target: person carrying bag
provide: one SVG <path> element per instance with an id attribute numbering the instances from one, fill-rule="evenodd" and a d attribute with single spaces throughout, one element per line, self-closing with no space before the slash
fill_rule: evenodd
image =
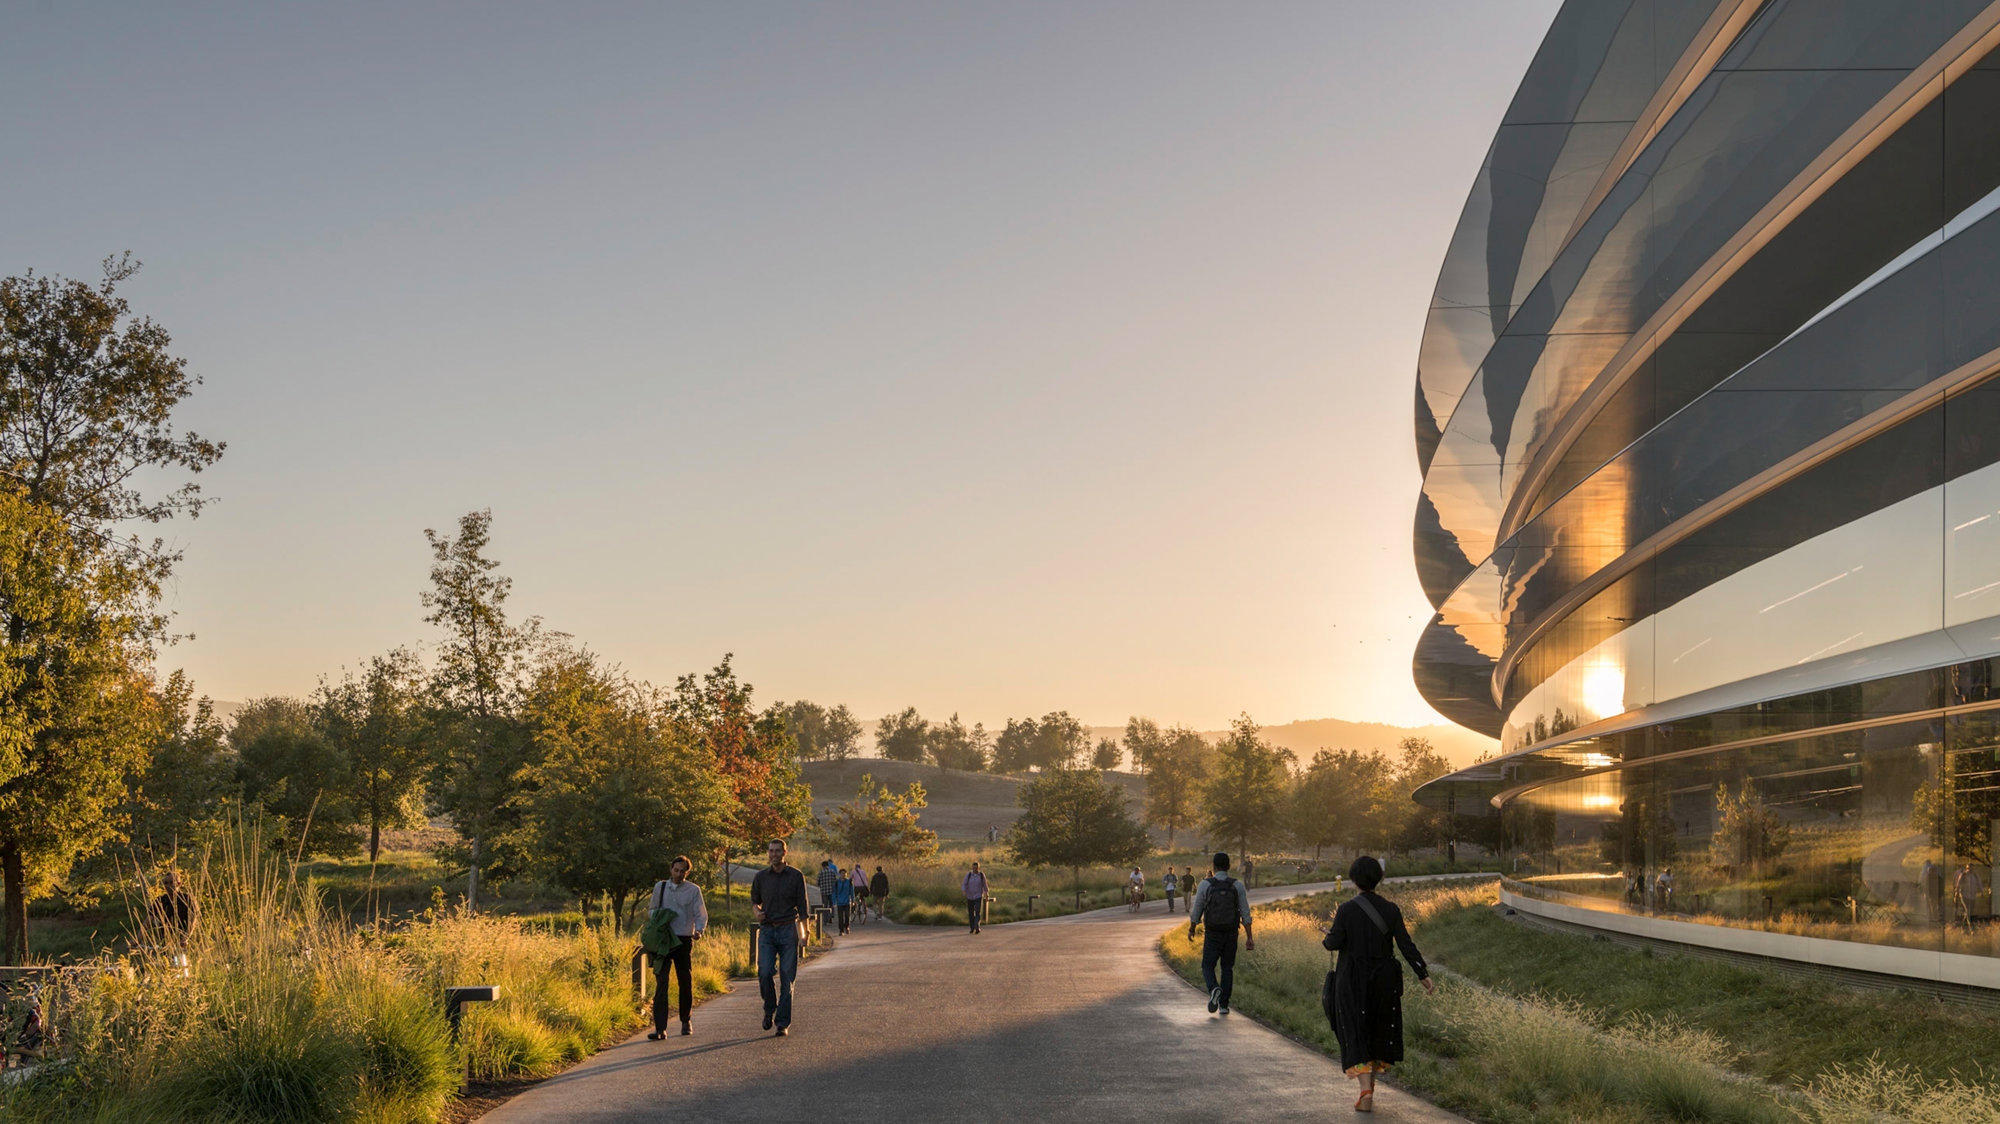
<path id="1" fill-rule="evenodd" d="M 1395 955 L 1398 948 L 1428 992 L 1434 987 L 1426 963 L 1410 937 L 1398 907 L 1373 892 L 1382 879 L 1382 867 L 1372 856 L 1358 857 L 1347 872 L 1359 892 L 1338 908 L 1322 945 L 1340 956 L 1322 984 L 1322 1005 L 1341 1047 L 1342 1070 L 1359 1081 L 1362 1089 L 1354 1107 L 1356 1112 L 1372 1112 L 1375 1075 L 1386 1071 L 1403 1057 L 1401 1009 L 1402 967 Z"/>

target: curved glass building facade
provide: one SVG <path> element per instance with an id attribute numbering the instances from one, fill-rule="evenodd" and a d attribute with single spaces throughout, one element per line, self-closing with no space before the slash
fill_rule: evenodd
<path id="1" fill-rule="evenodd" d="M 1425 477 L 1413 535 L 1419 576 L 1437 611 L 1414 656 L 1417 686 L 1444 715 L 1501 739 L 1501 756 L 1429 785 L 1418 798 L 1468 817 L 1499 817 L 1512 852 L 1533 856 L 1512 893 L 1577 909 L 1929 954 L 1941 977 L 2000 966 L 2000 943 L 1992 898 L 2000 820 L 2000 56 L 2000 4 L 1960 0 L 1571 0 L 1563 7 L 1504 117 L 1452 239 L 1424 330 L 1416 392 L 1416 435 Z"/>

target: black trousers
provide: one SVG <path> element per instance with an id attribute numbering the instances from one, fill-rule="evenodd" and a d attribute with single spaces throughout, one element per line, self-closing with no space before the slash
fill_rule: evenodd
<path id="1" fill-rule="evenodd" d="M 679 985 L 679 1018 L 685 1024 L 691 1019 L 692 997 L 691 962 L 692 942 L 684 937 L 663 961 L 655 960 L 656 988 L 652 1004 L 653 1025 L 655 1033 L 664 1033 L 668 1020 L 669 968 Z"/>
<path id="2" fill-rule="evenodd" d="M 971 932 L 978 932 L 980 929 L 983 901 L 976 899 L 967 899 L 966 903 L 967 907 L 969 926 Z"/>
<path id="3" fill-rule="evenodd" d="M 1220 1006 L 1229 1006 L 1233 985 L 1233 970 L 1237 955 L 1239 930 L 1234 927 L 1215 929 L 1205 928 L 1202 961 L 1202 976 L 1208 991 L 1220 990 Z M 1219 977 L 1217 971 L 1218 963 L 1220 967 Z"/>
<path id="4" fill-rule="evenodd" d="M 841 935 L 849 932 L 852 907 L 850 904 L 837 904 L 835 908 L 837 916 L 837 930 Z"/>

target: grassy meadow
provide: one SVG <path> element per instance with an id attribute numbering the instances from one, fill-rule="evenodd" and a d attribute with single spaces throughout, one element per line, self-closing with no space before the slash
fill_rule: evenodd
<path id="1" fill-rule="evenodd" d="M 361 924 L 324 889 L 249 840 L 237 839 L 188 876 L 203 916 L 183 953 L 146 940 L 98 952 L 63 971 L 49 1003 L 58 1039 L 49 1059 L 23 1081 L 0 1088 L 0 1117 L 26 1122 L 323 1121 L 416 1124 L 444 1118 L 468 1074 L 477 1082 L 507 1081 L 551 1075 L 640 1026 L 641 1009 L 629 982 L 634 933 L 602 916 L 563 912 L 510 916 L 431 906 L 405 919 Z M 748 969 L 739 907 L 717 911 L 708 936 L 696 945 L 695 981 L 702 995 L 715 994 Z M 442 1004 L 443 989 L 454 984 L 497 984 L 499 1001 L 467 1006 L 460 1041 L 452 1043 Z"/>
<path id="2" fill-rule="evenodd" d="M 1903 993 L 1862 992 L 1699 958 L 1661 957 L 1585 937 L 1536 931 L 1496 915 L 1491 882 L 1389 887 L 1439 982 L 1434 996 L 1410 986 L 1404 997 L 1406 1058 L 1393 1080 L 1476 1120 L 1499 1122 L 1698 1121 L 1849 1124 L 1885 1119 L 1940 1124 L 2000 1119 L 2000 1074 L 1991 1073 L 2000 1017 Z M 1322 893 L 1257 909 L 1258 950 L 1238 958 L 1234 1006 L 1306 1042 L 1338 1051 L 1319 1004 L 1318 989 L 1332 959 L 1319 945 L 1321 929 L 1342 896 Z M 1169 932 L 1162 937 L 1162 954 L 1185 979 L 1199 980 L 1199 948 Z"/>

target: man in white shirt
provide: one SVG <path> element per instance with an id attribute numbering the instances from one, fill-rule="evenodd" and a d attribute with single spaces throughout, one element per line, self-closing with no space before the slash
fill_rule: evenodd
<path id="1" fill-rule="evenodd" d="M 664 1038 L 668 1014 L 669 967 L 679 987 L 679 1011 L 682 1035 L 691 1035 L 692 980 L 691 957 L 693 943 L 705 931 L 709 920 L 700 887 L 687 879 L 692 864 L 686 856 L 678 856 L 671 862 L 669 879 L 657 882 L 652 890 L 650 910 L 671 909 L 676 913 L 670 927 L 679 942 L 664 960 L 656 962 L 656 988 L 653 1000 L 653 1031 L 647 1036 L 655 1042 Z"/>

